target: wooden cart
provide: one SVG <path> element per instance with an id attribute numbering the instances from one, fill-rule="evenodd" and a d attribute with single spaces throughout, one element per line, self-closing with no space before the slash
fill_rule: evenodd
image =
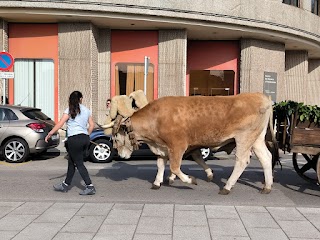
<path id="1" fill-rule="evenodd" d="M 296 113 L 282 120 L 277 122 L 277 128 L 276 137 L 279 143 L 279 148 L 286 152 L 292 152 L 292 159 L 294 168 L 298 175 L 307 181 L 319 185 L 320 179 L 320 161 L 318 161 L 320 153 L 320 126 L 315 124 L 308 121 L 302 122 L 299 121 L 299 117 L 296 111 Z M 304 157 L 301 159 L 300 155 Z"/>

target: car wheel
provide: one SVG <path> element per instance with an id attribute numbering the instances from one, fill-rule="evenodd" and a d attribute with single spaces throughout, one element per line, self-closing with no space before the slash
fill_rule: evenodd
<path id="1" fill-rule="evenodd" d="M 89 150 L 89 154 L 92 161 L 96 163 L 107 163 L 111 162 L 115 154 L 115 150 L 112 147 L 112 146 L 111 142 L 105 139 L 100 139 L 94 142 L 97 144 L 92 143 Z"/>
<path id="2" fill-rule="evenodd" d="M 200 151 L 201 149 L 201 153 L 204 160 L 206 160 L 210 159 L 211 155 L 211 151 L 210 148 L 201 148 Z"/>
<path id="3" fill-rule="evenodd" d="M 15 163 L 19 163 L 23 162 L 28 158 L 29 154 L 29 148 L 27 144 L 23 139 L 18 138 L 14 138 L 9 140 L 3 145 L 2 152 L 2 153 L 4 157 L 7 162 Z"/>

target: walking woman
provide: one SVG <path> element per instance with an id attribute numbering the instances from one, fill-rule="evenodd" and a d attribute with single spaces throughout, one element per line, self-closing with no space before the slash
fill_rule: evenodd
<path id="1" fill-rule="evenodd" d="M 80 195 L 92 195 L 96 193 L 96 191 L 92 183 L 87 170 L 84 164 L 84 156 L 88 148 L 90 141 L 89 135 L 90 135 L 94 127 L 94 122 L 89 109 L 82 105 L 82 101 L 83 97 L 82 93 L 78 91 L 75 91 L 70 94 L 69 101 L 69 107 L 65 110 L 61 119 L 48 134 L 45 139 L 46 143 L 48 139 L 66 123 L 67 123 L 68 142 L 68 154 L 69 154 L 67 175 L 65 181 L 62 182 L 53 186 L 56 191 L 67 192 L 72 181 L 75 172 L 75 168 L 77 168 L 80 174 L 86 185 L 86 188 L 80 192 Z"/>

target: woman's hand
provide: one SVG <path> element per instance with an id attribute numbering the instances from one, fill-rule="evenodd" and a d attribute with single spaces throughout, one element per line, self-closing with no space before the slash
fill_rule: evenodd
<path id="1" fill-rule="evenodd" d="M 52 131 L 50 131 L 45 138 L 45 142 L 48 143 L 48 141 L 51 137 L 51 136 L 54 134 L 50 132 Z"/>

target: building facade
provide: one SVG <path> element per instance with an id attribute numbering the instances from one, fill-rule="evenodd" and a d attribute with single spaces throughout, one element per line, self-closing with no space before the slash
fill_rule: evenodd
<path id="1" fill-rule="evenodd" d="M 97 122 L 103 124 L 105 113 L 105 102 L 107 98 L 120 94 L 127 94 L 138 89 L 145 90 L 149 100 L 170 95 L 190 96 L 195 95 L 232 95 L 244 92 L 263 92 L 271 96 L 274 101 L 293 100 L 314 105 L 320 105 L 320 21 L 318 0 L 231 0 L 227 1 L 211 0 L 185 1 L 163 0 L 138 0 L 129 2 L 124 0 L 74 0 L 70 1 L 46 0 L 27 0 L 25 1 L 0 1 L 0 47 L 14 57 L 14 65 L 11 70 L 15 75 L 14 79 L 4 80 L 7 84 L 0 84 L 0 91 L 8 96 L 10 104 L 19 104 L 40 107 L 49 116 L 57 122 L 66 107 L 69 94 L 74 90 L 80 90 L 84 95 L 84 104 L 90 107 Z M 149 60 L 146 77 L 144 64 L 146 56 Z"/>

